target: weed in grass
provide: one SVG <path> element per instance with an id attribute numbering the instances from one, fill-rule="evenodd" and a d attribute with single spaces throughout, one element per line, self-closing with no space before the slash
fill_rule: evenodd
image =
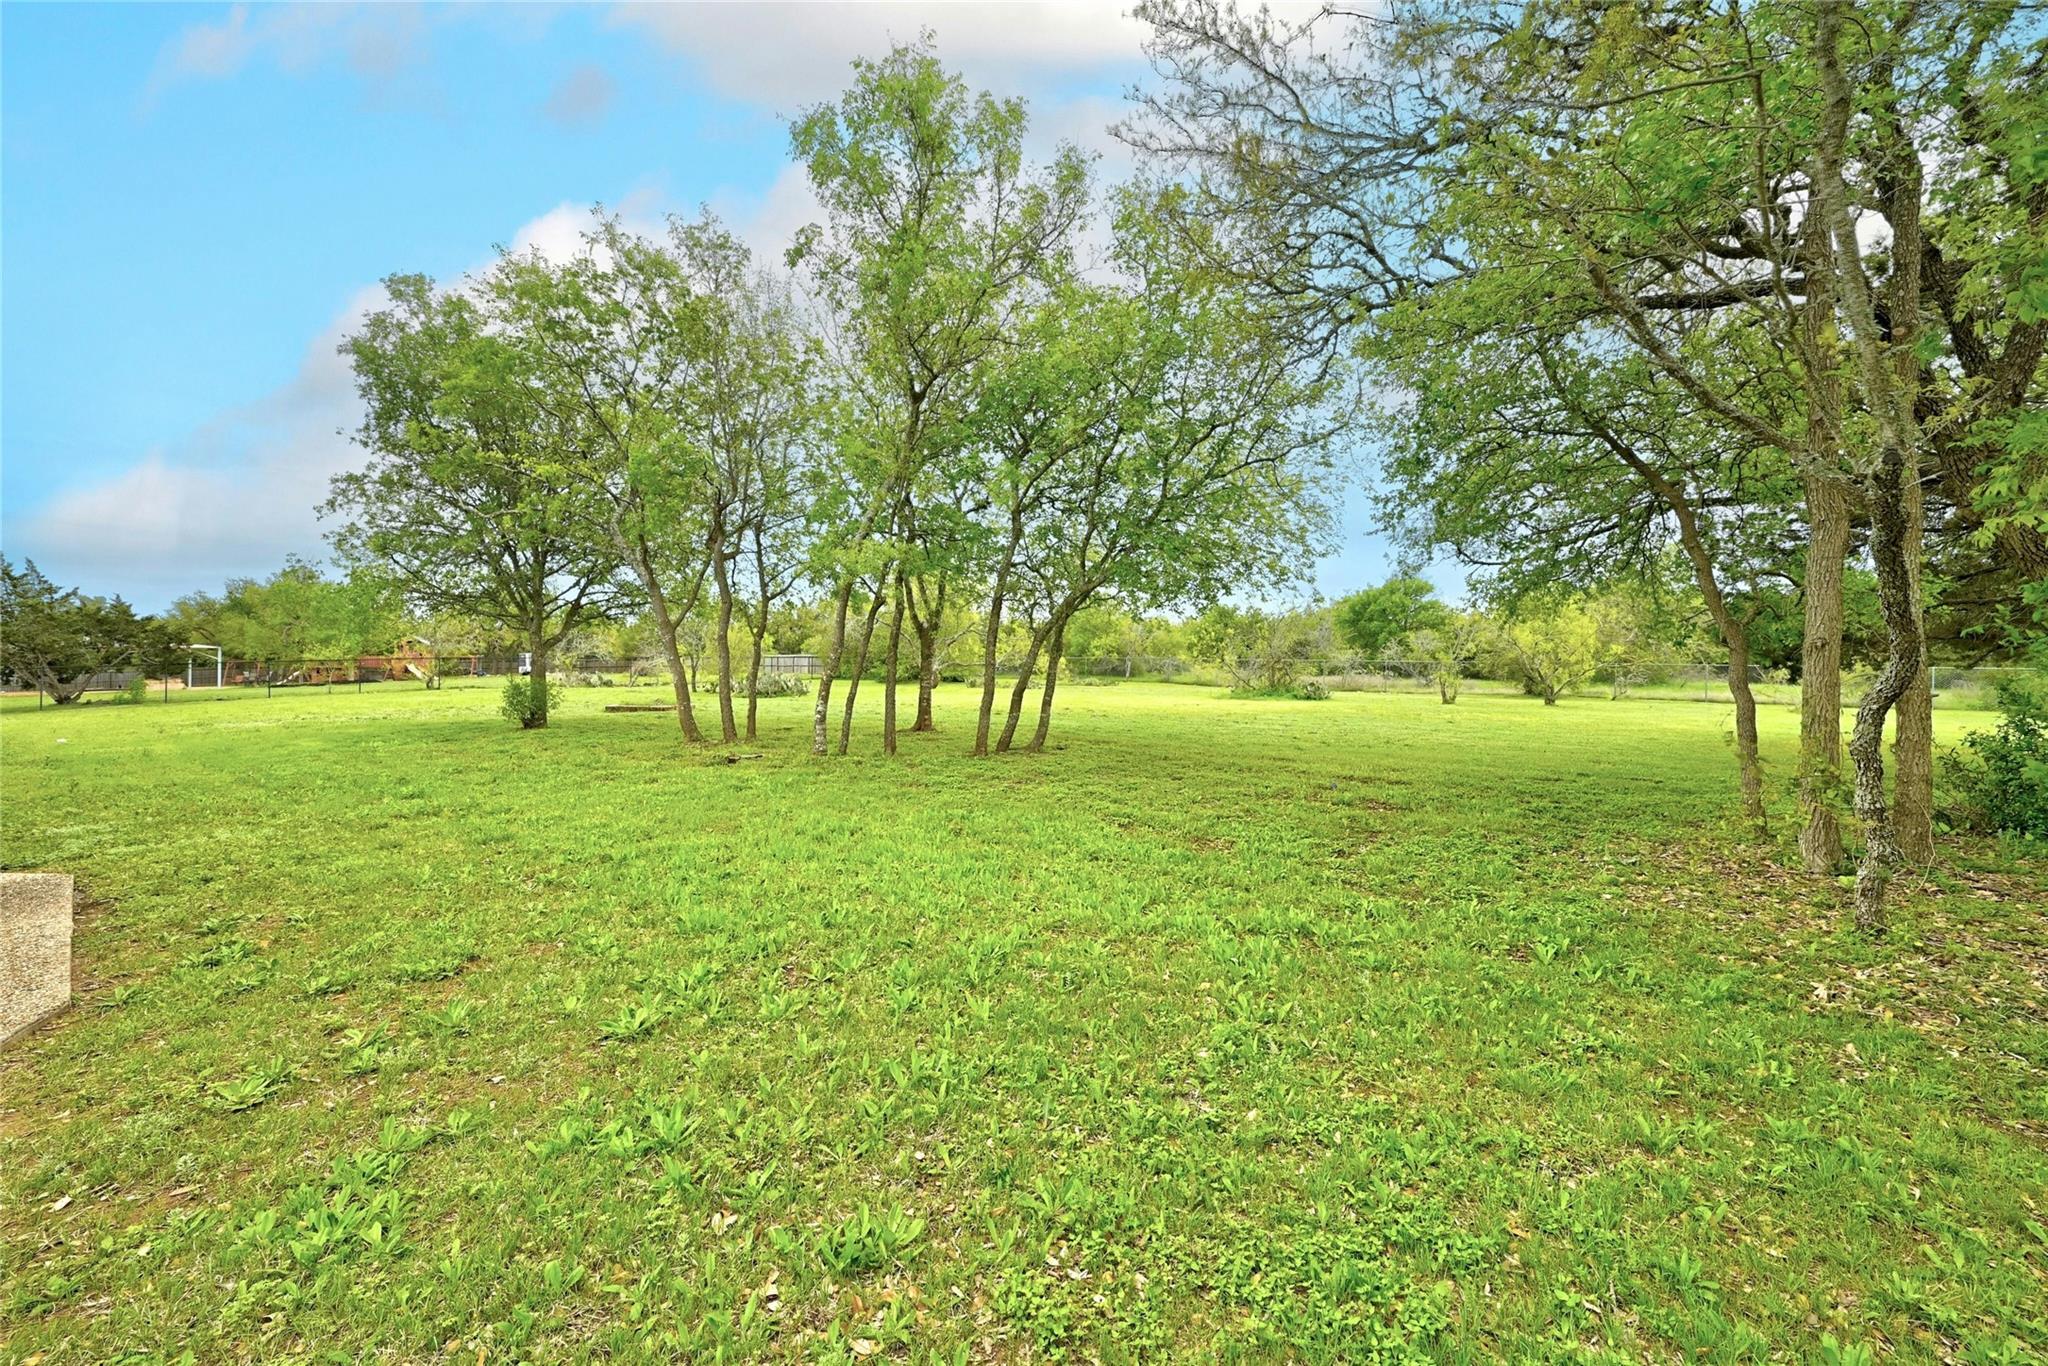
<path id="1" fill-rule="evenodd" d="M 216 1108 L 236 1112 L 252 1109 L 270 1099 L 295 1073 L 294 1065 L 283 1059 L 274 1059 L 238 1077 L 211 1083 L 209 1089 Z"/>

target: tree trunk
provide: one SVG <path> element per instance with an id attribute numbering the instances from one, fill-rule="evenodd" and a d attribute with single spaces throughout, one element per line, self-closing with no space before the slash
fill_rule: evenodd
<path id="1" fill-rule="evenodd" d="M 1755 701 L 1748 677 L 1750 650 L 1745 624 L 1734 615 L 1721 588 L 1706 534 L 1702 530 L 1693 499 L 1686 485 L 1652 465 L 1601 423 L 1598 427 L 1606 444 L 1670 508 L 1697 587 L 1729 657 L 1729 685 L 1735 708 L 1738 763 L 1745 817 L 1758 835 L 1767 834 Z M 1616 660 L 1611 675 L 1611 697 L 1617 701 L 1626 695 L 1630 684 L 1626 660 Z M 1570 393 L 1551 364 L 1548 353 L 1541 354 L 1542 364 L 1556 391 Z M 1554 692 L 1546 691 L 1546 702 L 1554 704 Z"/>
<path id="2" fill-rule="evenodd" d="M 668 668 L 677 702 L 679 724 L 686 742 L 700 742 L 703 737 L 696 723 L 690 697 L 689 684 L 677 638 L 676 621 L 653 565 L 652 554 L 643 531 L 626 532 L 616 512 L 609 532 L 622 557 L 630 563 L 644 591 Z M 687 601 L 693 606 L 702 586 L 701 570 Z"/>
<path id="3" fill-rule="evenodd" d="M 1934 860 L 1933 804 L 1933 729 L 1931 677 L 1923 628 L 1919 634 L 1920 646 L 1918 667 L 1894 710 L 1896 770 L 1895 785 L 1895 822 L 1902 859 L 1919 867 Z M 1921 550 L 1924 508 L 1918 468 L 1908 466 L 1902 498 L 1905 520 L 1905 558 L 1912 581 L 1912 599 L 1921 603 Z"/>
<path id="4" fill-rule="evenodd" d="M 1681 538 L 1704 601 L 1728 654 L 1729 685 L 1735 708 L 1736 743 L 1744 816 L 1759 837 L 1768 834 L 1768 825 L 1764 802 L 1756 704 L 1749 677 L 1750 647 L 1744 623 L 1736 617 L 1723 594 L 1704 537 L 1700 534 L 1689 500 L 1669 499 L 1679 520 Z"/>
<path id="5" fill-rule="evenodd" d="M 1768 835 L 1768 823 L 1764 802 L 1756 703 L 1749 678 L 1750 650 L 1745 631 L 1737 623 L 1727 637 L 1731 693 L 1734 699 L 1736 738 L 1740 782 L 1745 816 L 1759 837 Z"/>
<path id="6" fill-rule="evenodd" d="M 814 708 L 812 753 L 817 756 L 826 755 L 829 735 L 830 698 L 833 681 L 844 652 L 846 621 L 857 576 L 849 571 L 844 574 L 835 595 L 833 620 Z M 852 540 L 853 546 L 863 544 L 875 525 L 885 503 L 879 500 L 870 506 Z"/>
<path id="7" fill-rule="evenodd" d="M 915 717 L 912 732 L 935 732 L 934 696 L 939 680 L 939 660 L 937 656 L 937 628 L 919 628 L 917 638 L 920 655 L 920 673 Z"/>
<path id="8" fill-rule="evenodd" d="M 717 668 L 717 689 L 722 743 L 733 744 L 738 738 L 732 695 L 732 655 L 729 638 L 733 612 L 729 563 L 720 538 L 715 540 L 711 557 L 716 597 L 716 630 L 715 653 Z"/>
<path id="9" fill-rule="evenodd" d="M 830 704 L 833 682 L 844 652 L 846 625 L 855 578 L 849 573 L 842 581 L 835 594 L 832 626 L 828 637 L 826 653 L 821 663 L 821 674 L 814 706 L 812 752 L 816 756 L 824 756 L 828 751 Z"/>
<path id="10" fill-rule="evenodd" d="M 848 683 L 837 750 L 840 756 L 847 754 L 850 741 L 850 730 L 858 689 L 863 677 L 870 650 L 874 626 L 885 598 L 882 585 L 886 580 L 886 568 L 866 613 Z"/>
<path id="11" fill-rule="evenodd" d="M 1037 753 L 1042 751 L 1049 732 L 1055 693 L 1063 649 L 1065 619 L 1061 618 L 1055 625 L 1048 644 L 1046 681 L 1042 690 L 1038 720 L 1033 737 L 1026 747 L 1026 752 Z"/>
<path id="12" fill-rule="evenodd" d="M 530 669 L 528 679 L 528 701 L 526 715 L 521 718 L 522 729 L 544 729 L 549 721 L 547 668 L 550 648 L 544 624 L 530 629 Z"/>
<path id="13" fill-rule="evenodd" d="M 883 726 L 883 746 L 885 755 L 894 755 L 897 751 L 897 709 L 898 675 L 900 664 L 900 645 L 905 613 L 904 595 L 908 586 L 904 579 L 898 577 L 885 655 L 885 692 Z"/>
<path id="14" fill-rule="evenodd" d="M 765 598 L 761 610 L 750 621 L 751 653 L 747 678 L 747 700 L 744 738 L 751 743 L 757 738 L 758 691 L 763 659 L 763 647 L 767 626 L 767 612 Z"/>
<path id="15" fill-rule="evenodd" d="M 1809 535 L 1804 580 L 1804 629 L 1801 664 L 1801 721 L 1799 791 L 1803 820 L 1799 841 L 1803 868 L 1810 874 L 1831 875 L 1842 865 L 1843 849 L 1837 812 L 1842 744 L 1841 697 L 1841 664 L 1843 625 L 1843 568 L 1850 536 L 1848 493 L 1841 481 L 1813 474 L 1805 480 Z"/>
<path id="16" fill-rule="evenodd" d="M 938 578 L 936 596 L 929 618 L 919 610 L 915 593 L 908 600 L 912 623 L 919 649 L 920 671 L 916 718 L 912 728 L 913 732 L 931 732 L 935 730 L 933 711 L 933 695 L 939 679 L 938 640 L 943 621 L 948 587 L 947 575 L 941 574 Z"/>
<path id="17" fill-rule="evenodd" d="M 982 685 L 973 755 L 984 756 L 989 753 L 989 736 L 997 687 L 998 644 L 1008 582 L 1014 559 L 1015 544 L 1014 539 L 998 569 L 991 594 L 983 640 Z"/>
<path id="18" fill-rule="evenodd" d="M 1025 698 L 1036 669 L 1037 659 L 1047 632 L 1042 630 L 1033 633 L 1024 658 L 1020 664 L 1018 679 L 1013 689 L 1004 726 L 995 746 L 996 753 L 1006 753 L 1010 747 L 1021 716 Z"/>
<path id="19" fill-rule="evenodd" d="M 642 561 L 638 566 L 642 583 L 669 669 L 676 701 L 680 727 L 687 742 L 696 743 L 704 739 L 695 719 L 691 696 L 691 680 L 679 647 L 675 622 L 651 565 Z"/>
<path id="20" fill-rule="evenodd" d="M 1886 800 L 1883 763 L 1883 732 L 1886 715 L 1909 690 L 1925 665 L 1915 518 L 1923 459 L 1914 403 L 1919 367 L 1912 340 L 1920 314 L 1920 160 L 1897 123 L 1895 107 L 1878 112 L 1880 175 L 1891 179 L 1886 213 L 1893 230 L 1887 299 L 1891 319 L 1904 321 L 1897 335 L 1887 337 L 1880 329 L 1870 281 L 1865 272 L 1842 168 L 1849 158 L 1848 129 L 1855 105 L 1839 50 L 1844 20 L 1854 16 L 1846 0 L 1826 0 L 1816 8 L 1816 78 L 1823 97 L 1815 144 L 1811 216 L 1831 237 L 1834 298 L 1854 349 L 1875 434 L 1876 461 L 1862 476 L 1870 524 L 1870 548 L 1888 640 L 1887 659 L 1858 709 L 1850 744 L 1856 806 L 1866 841 L 1855 888 L 1855 924 L 1867 934 L 1885 929 L 1885 889 L 1902 856 L 1898 830 Z"/>
<path id="21" fill-rule="evenodd" d="M 1871 481 L 1871 546 L 1881 608 L 1889 637 L 1887 660 L 1860 705 L 1848 749 L 1854 766 L 1855 805 L 1866 844 L 1855 882 L 1855 924 L 1865 933 L 1881 933 L 1885 927 L 1885 896 L 1889 880 L 1903 857 L 1885 792 L 1883 736 L 1886 715 L 1911 686 L 1922 665 L 1924 650 L 1914 579 L 1905 551 L 1906 539 L 1898 465 L 1889 459 Z"/>

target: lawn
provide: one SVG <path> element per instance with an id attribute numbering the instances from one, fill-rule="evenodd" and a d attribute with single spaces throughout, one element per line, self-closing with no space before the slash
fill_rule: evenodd
<path id="1" fill-rule="evenodd" d="M 1209 689 L 1139 684 L 1065 689 L 1052 754 L 969 760 L 970 695 L 943 691 L 940 735 L 906 737 L 903 755 L 817 762 L 802 752 L 807 703 L 764 702 L 763 758 L 730 765 L 677 744 L 671 718 L 601 713 L 620 689 L 577 690 L 546 732 L 509 729 L 479 686 L 8 712 L 0 723 L 5 866 L 75 872 L 87 892 L 75 1008 L 0 1055 L 0 1360 L 754 1360 L 2037 1360 L 2048 1344 L 2048 868 L 1986 842 L 1954 847 L 1942 873 L 1905 883 L 1893 934 L 1874 944 L 1843 931 L 1836 887 L 1784 871 L 1782 851 L 1738 844 L 1727 708 L 1696 703 L 1346 694 L 1325 702 L 1232 701 Z M 1795 714 L 1762 715 L 1783 828 Z"/>

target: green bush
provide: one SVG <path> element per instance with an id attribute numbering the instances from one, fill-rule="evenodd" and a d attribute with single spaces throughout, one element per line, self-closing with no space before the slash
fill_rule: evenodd
<path id="1" fill-rule="evenodd" d="M 1955 800 L 1953 811 L 1962 825 L 1983 830 L 2007 832 L 2035 838 L 2048 838 L 2048 684 L 2011 682 L 1998 685 L 1997 699 L 2003 718 L 1996 729 L 1974 733 L 1944 759 L 1944 775 Z"/>
<path id="2" fill-rule="evenodd" d="M 812 690 L 813 680 L 807 676 L 764 672 L 759 678 L 756 687 L 756 696 L 766 698 L 808 696 Z M 714 671 L 703 671 L 697 677 L 695 691 L 700 694 L 715 695 L 717 691 L 717 679 Z M 732 691 L 735 697 L 744 698 L 747 692 L 745 675 L 742 671 L 733 678 Z"/>
<path id="3" fill-rule="evenodd" d="M 124 690 L 126 702 L 135 703 L 141 703 L 146 701 L 149 688 L 149 680 L 145 677 L 139 675 L 128 684 Z"/>
<path id="4" fill-rule="evenodd" d="M 1254 700 L 1327 700 L 1332 694 L 1328 686 L 1316 678 L 1307 678 L 1285 686 L 1260 686 L 1236 687 L 1229 690 L 1229 696 L 1235 699 Z"/>
<path id="5" fill-rule="evenodd" d="M 546 714 L 559 705 L 563 688 L 546 677 L 526 677 L 514 676 L 507 679 L 502 695 L 500 710 L 505 719 L 517 722 L 522 728 L 533 728 L 544 723 Z"/>

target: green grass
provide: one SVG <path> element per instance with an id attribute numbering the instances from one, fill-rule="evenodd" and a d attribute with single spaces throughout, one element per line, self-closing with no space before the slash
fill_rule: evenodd
<path id="1" fill-rule="evenodd" d="M 75 1008 L 0 1055 L 0 1360 L 515 1360 L 672 1359 L 2027 1360 L 2048 1349 L 2048 867 L 2008 844 L 1953 847 L 1943 872 L 1905 883 L 1894 934 L 1873 944 L 1842 930 L 1839 893 L 1735 842 L 1727 709 L 1676 702 L 1342 695 L 1324 703 L 1229 701 L 1206 689 L 1141 684 L 1065 691 L 1052 754 L 985 762 L 963 758 L 968 691 L 944 690 L 941 734 L 827 763 L 803 755 L 804 702 L 766 703 L 765 758 L 731 765 L 677 744 L 670 718 L 600 713 L 619 690 L 576 690 L 551 729 L 524 734 L 495 719 L 488 686 L 8 713 L 0 732 L 5 865 L 75 872 L 93 900 L 75 941 L 82 987 Z M 1796 716 L 1764 714 L 1774 791 L 1784 804 Z"/>

